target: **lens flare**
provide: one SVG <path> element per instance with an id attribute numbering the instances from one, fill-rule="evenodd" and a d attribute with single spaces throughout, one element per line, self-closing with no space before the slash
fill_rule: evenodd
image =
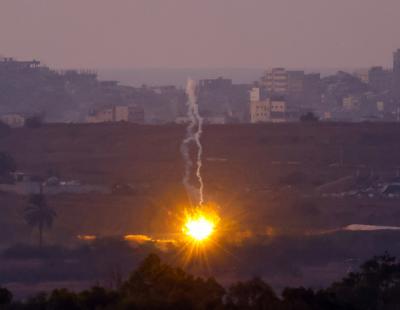
<path id="1" fill-rule="evenodd" d="M 196 219 L 190 219 L 185 225 L 184 230 L 188 236 L 189 236 L 198 241 L 202 241 L 209 237 L 213 232 L 214 230 L 214 223 L 203 217 L 200 217 Z"/>
<path id="2" fill-rule="evenodd" d="M 177 227 L 180 235 L 179 242 L 179 248 L 177 255 L 181 264 L 186 268 L 191 268 L 200 272 L 209 272 L 211 268 L 210 262 L 221 254 L 220 251 L 222 247 L 220 242 L 225 234 L 225 220 L 220 214 L 220 209 L 215 203 L 209 203 L 201 205 L 182 208 L 182 212 L 177 223 Z"/>
<path id="3" fill-rule="evenodd" d="M 197 211 L 187 214 L 185 220 L 184 224 L 182 229 L 184 234 L 188 237 L 193 241 L 197 243 L 203 242 L 210 238 L 215 231 L 216 227 L 218 221 L 216 217 L 210 214 L 197 210 Z"/>

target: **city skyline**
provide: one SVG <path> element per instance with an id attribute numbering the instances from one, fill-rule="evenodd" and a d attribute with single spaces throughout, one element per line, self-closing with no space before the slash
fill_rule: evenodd
<path id="1" fill-rule="evenodd" d="M 385 1 L 384 5 L 377 0 L 328 1 L 324 0 L 276 1 L 200 1 L 169 0 L 165 1 L 119 0 L 111 2 L 90 0 L 84 2 L 39 0 L 34 2 L 25 0 L 17 1 L 5 0 L 0 15 L 0 35 L 2 46 L 0 54 L 21 59 L 36 58 L 53 67 L 64 68 L 212 68 L 220 67 L 253 68 L 281 66 L 291 68 L 358 68 L 378 65 L 392 67 L 392 54 L 400 45 L 397 33 L 400 23 L 396 13 L 400 10 L 400 2 L 393 0 Z"/>

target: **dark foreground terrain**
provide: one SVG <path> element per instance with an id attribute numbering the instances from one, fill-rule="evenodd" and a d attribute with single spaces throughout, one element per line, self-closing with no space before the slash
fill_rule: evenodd
<path id="1" fill-rule="evenodd" d="M 398 309 L 400 305 L 399 289 L 400 265 L 396 258 L 386 254 L 375 257 L 362 264 L 358 270 L 349 274 L 341 280 L 331 284 L 327 288 L 316 290 L 299 287 L 295 288 L 289 287 L 284 288 L 279 296 L 268 283 L 257 277 L 246 281 L 233 283 L 226 289 L 213 278 L 194 277 L 179 268 L 175 268 L 161 262 L 157 255 L 150 254 L 126 280 L 119 282 L 113 289 L 97 285 L 91 288 L 78 293 L 65 289 L 56 289 L 49 293 L 40 293 L 24 301 L 13 301 L 13 295 L 8 289 L 0 287 L 0 308 L 9 310 L 38 309 L 78 310 L 135 309 L 258 309 L 285 310 L 336 310 L 345 309 L 349 310 L 380 309 L 385 310 Z"/>

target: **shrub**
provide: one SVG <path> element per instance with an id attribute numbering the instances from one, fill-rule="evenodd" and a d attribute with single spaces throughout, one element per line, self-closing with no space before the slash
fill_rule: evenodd
<path id="1" fill-rule="evenodd" d="M 300 121 L 303 122 L 317 122 L 319 120 L 317 116 L 312 112 L 309 112 L 305 114 L 300 117 Z"/>

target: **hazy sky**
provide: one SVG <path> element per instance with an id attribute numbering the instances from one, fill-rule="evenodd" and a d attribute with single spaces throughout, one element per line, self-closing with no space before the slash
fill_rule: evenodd
<path id="1" fill-rule="evenodd" d="M 400 47 L 400 0 L 0 0 L 0 55 L 24 59 L 36 58 L 51 66 L 63 67 L 106 68 L 159 67 L 265 67 L 276 66 L 299 67 L 362 67 L 372 65 L 391 65 L 392 51 Z"/>

